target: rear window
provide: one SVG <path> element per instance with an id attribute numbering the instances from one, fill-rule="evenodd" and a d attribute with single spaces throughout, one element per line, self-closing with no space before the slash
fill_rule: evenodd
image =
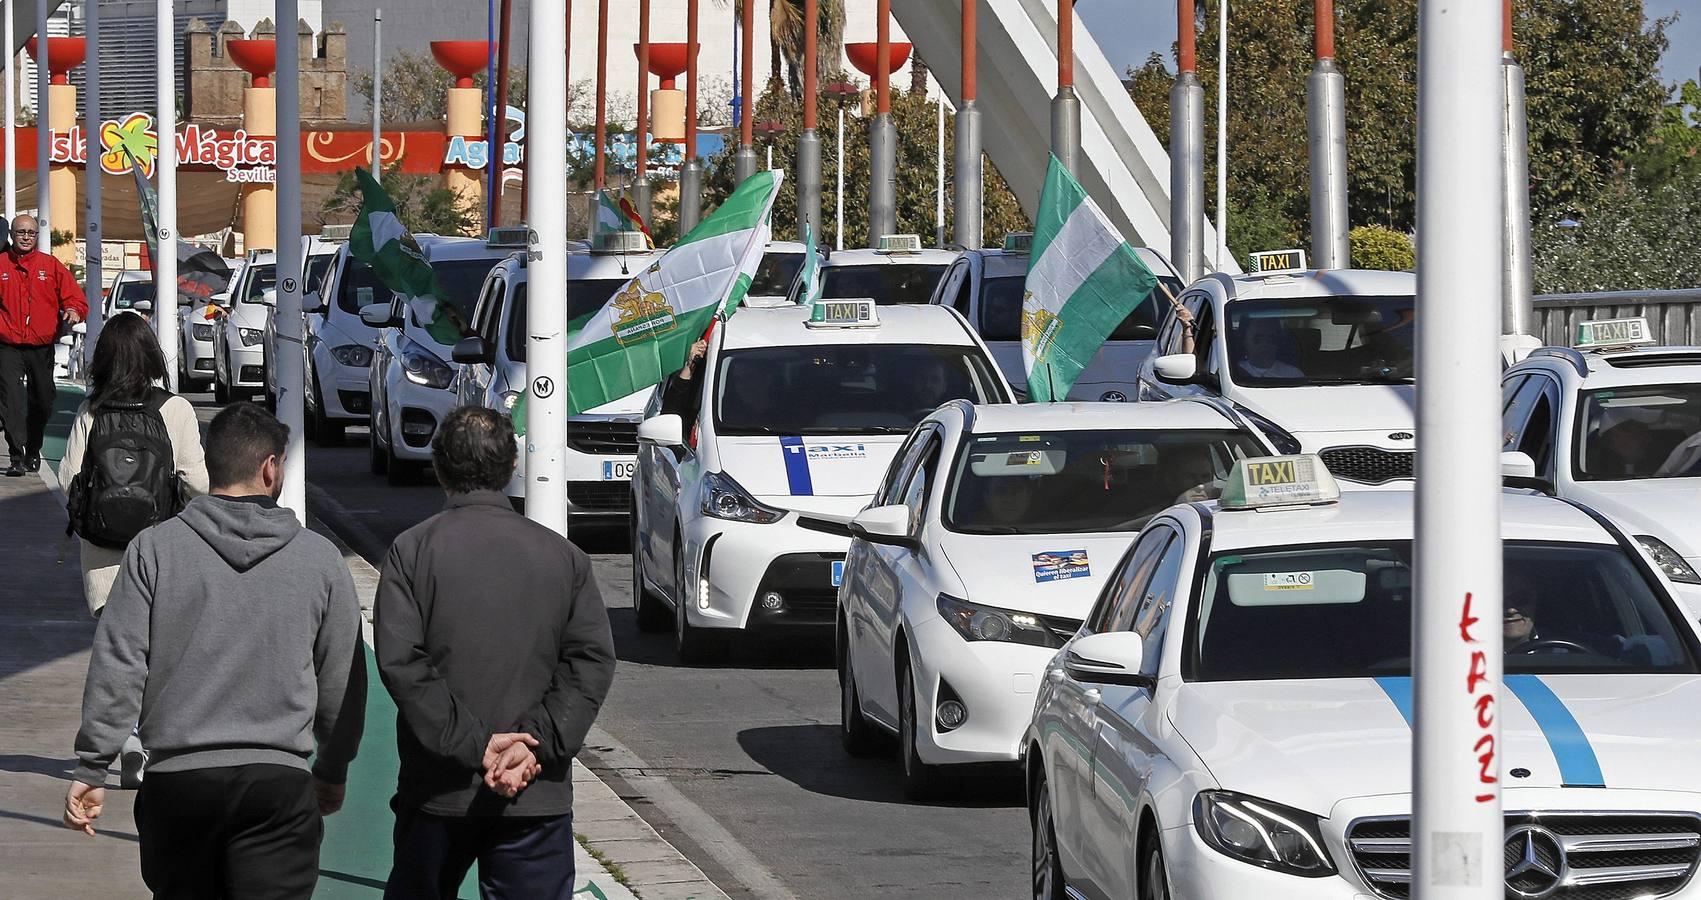
<path id="1" fill-rule="evenodd" d="M 979 332 L 985 341 L 1019 341 L 1021 337 L 1021 318 L 1025 280 L 1025 275 L 983 279 L 981 287 Z M 1150 340 L 1155 337 L 1155 304 L 1149 294 L 1140 301 L 1109 337 L 1110 341 Z M 1181 289 L 1179 283 L 1172 278 L 1159 278 L 1177 294 Z"/>
<path id="2" fill-rule="evenodd" d="M 805 257 L 802 253 L 770 253 L 765 254 L 755 274 L 748 294 L 752 296 L 784 296 L 788 294 Z"/>
<path id="3" fill-rule="evenodd" d="M 872 298 L 879 304 L 926 304 L 947 267 L 943 264 L 933 265 L 911 264 L 875 264 L 867 265 L 828 267 L 822 270 L 822 296 L 827 299 L 844 298 Z"/>
<path id="4" fill-rule="evenodd" d="M 589 280 L 578 280 L 569 282 L 568 301 L 569 333 L 578 331 L 588 319 L 604 306 L 630 279 L 625 277 Z M 522 363 L 526 357 L 527 335 L 527 282 L 515 285 L 506 336 L 508 358 Z"/>

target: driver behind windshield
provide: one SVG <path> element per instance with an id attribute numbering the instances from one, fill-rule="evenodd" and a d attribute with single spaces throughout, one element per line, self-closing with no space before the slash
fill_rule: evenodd
<path id="1" fill-rule="evenodd" d="M 1292 354 L 1293 340 L 1275 319 L 1253 318 L 1247 321 L 1241 343 L 1245 351 L 1237 362 L 1237 368 L 1242 376 L 1251 378 L 1302 379 L 1305 373 L 1280 357 Z"/>
<path id="2" fill-rule="evenodd" d="M 1529 588 L 1510 587 L 1505 591 L 1503 623 L 1505 653 L 1521 652 L 1531 644 L 1544 640 L 1537 630 L 1537 617 L 1540 607 L 1535 591 Z"/>

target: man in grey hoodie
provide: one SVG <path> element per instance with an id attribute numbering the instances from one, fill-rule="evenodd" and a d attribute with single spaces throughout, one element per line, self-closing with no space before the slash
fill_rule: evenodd
<path id="1" fill-rule="evenodd" d="M 291 511 L 278 506 L 287 429 L 259 406 L 244 402 L 225 407 L 209 426 L 206 445 L 211 494 L 193 499 L 181 514 L 142 532 L 130 543 L 97 629 L 75 747 L 79 759 L 63 815 L 65 825 L 92 835 L 102 808 L 107 771 L 137 721 L 152 762 L 135 804 L 143 881 L 160 897 L 309 898 L 316 884 L 322 820 L 342 805 L 346 773 L 362 734 L 366 682 L 358 603 L 346 564 L 331 542 L 302 528 Z"/>

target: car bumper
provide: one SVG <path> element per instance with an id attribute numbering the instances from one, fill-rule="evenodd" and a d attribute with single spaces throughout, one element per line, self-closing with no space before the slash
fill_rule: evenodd
<path id="1" fill-rule="evenodd" d="M 935 617 L 909 627 L 913 673 L 921 696 L 917 711 L 926 710 L 931 727 L 917 737 L 916 750 L 922 761 L 931 764 L 957 764 L 1014 762 L 1019 759 L 1022 738 L 1032 718 L 1038 686 L 1056 649 L 993 641 L 967 641 L 944 621 Z M 940 702 L 953 694 L 967 709 L 966 721 L 955 729 L 942 732 L 933 714 Z"/>
<path id="2" fill-rule="evenodd" d="M 688 523 L 684 530 L 685 584 L 695 586 L 689 593 L 685 619 L 694 627 L 763 630 L 808 630 L 830 635 L 837 615 L 837 588 L 832 582 L 833 561 L 843 561 L 849 540 L 797 527 L 795 513 L 776 523 L 760 525 L 700 517 Z M 763 595 L 778 594 L 778 604 L 762 604 Z M 706 561 L 707 579 L 702 578 Z"/>
<path id="3" fill-rule="evenodd" d="M 566 471 L 569 516 L 582 519 L 622 520 L 630 516 L 632 491 L 630 471 L 635 467 L 636 456 L 617 454 L 587 454 L 567 446 L 564 451 Z M 523 508 L 526 485 L 526 444 L 523 437 L 517 437 L 517 461 L 514 474 L 504 491 L 519 508 Z"/>
<path id="4" fill-rule="evenodd" d="M 1162 831 L 1162 842 L 1171 895 L 1177 897 L 1255 897 L 1259 900 L 1380 900 L 1371 891 L 1357 887 L 1344 876 L 1339 874 L 1318 878 L 1307 878 L 1265 869 L 1228 857 L 1205 843 L 1192 824 L 1188 823 Z"/>
<path id="5" fill-rule="evenodd" d="M 229 349 L 227 362 L 230 368 L 227 375 L 232 386 L 247 388 L 258 388 L 263 386 L 264 351 L 261 345 L 252 346 L 233 346 Z"/>
<path id="6" fill-rule="evenodd" d="M 431 442 L 443 420 L 456 406 L 456 397 L 452 392 L 416 384 L 400 373 L 399 366 L 391 366 L 385 387 L 387 439 L 396 458 L 418 462 L 428 462 L 431 457 Z"/>
<path id="7" fill-rule="evenodd" d="M 212 340 L 189 340 L 183 345 L 186 355 L 185 364 L 191 371 L 211 373 L 213 369 L 213 358 L 214 346 Z"/>
<path id="8" fill-rule="evenodd" d="M 327 348 L 321 344 L 315 347 L 313 360 L 314 374 L 318 381 L 326 419 L 365 423 L 368 419 L 371 399 L 370 368 L 345 366 L 332 358 Z"/>

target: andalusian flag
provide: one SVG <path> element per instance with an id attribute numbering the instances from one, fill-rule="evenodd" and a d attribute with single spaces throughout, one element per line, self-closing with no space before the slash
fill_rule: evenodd
<path id="1" fill-rule="evenodd" d="M 723 204 L 657 260 L 638 273 L 577 331 L 569 335 L 568 352 L 569 415 L 575 415 L 653 386 L 682 368 L 690 346 L 704 336 L 713 320 L 733 314 L 749 290 L 770 236 L 770 218 L 784 172 L 776 170 L 758 172 L 740 184 Z M 511 411 L 516 430 L 524 433 L 524 395 Z"/>
<path id="2" fill-rule="evenodd" d="M 415 318 L 438 343 L 452 346 L 465 334 L 465 328 L 460 316 L 447 301 L 438 299 L 442 292 L 435 273 L 425 258 L 416 240 L 399 220 L 392 200 L 368 171 L 356 167 L 355 174 L 362 197 L 361 211 L 351 230 L 349 245 L 351 255 L 372 267 L 380 282 L 392 291 L 404 295 Z"/>
<path id="3" fill-rule="evenodd" d="M 654 242 L 647 226 L 630 200 L 625 194 L 606 190 L 599 193 L 599 201 L 597 226 L 599 231 L 629 231 L 640 232 L 645 235 L 647 245 L 653 249 Z"/>
<path id="4" fill-rule="evenodd" d="M 1021 337 L 1029 400 L 1040 402 L 1063 400 L 1083 369 L 1088 365 L 1110 334 L 1154 288 L 1158 281 L 1069 172 L 1052 155 L 1040 201 L 1023 299 Z"/>
<path id="5" fill-rule="evenodd" d="M 817 244 L 810 225 L 806 222 L 804 226 L 804 259 L 797 276 L 797 284 L 794 289 L 798 304 L 812 307 L 811 321 L 822 321 L 824 317 L 824 309 L 821 305 L 821 286 L 819 282 L 819 262 Z"/>

